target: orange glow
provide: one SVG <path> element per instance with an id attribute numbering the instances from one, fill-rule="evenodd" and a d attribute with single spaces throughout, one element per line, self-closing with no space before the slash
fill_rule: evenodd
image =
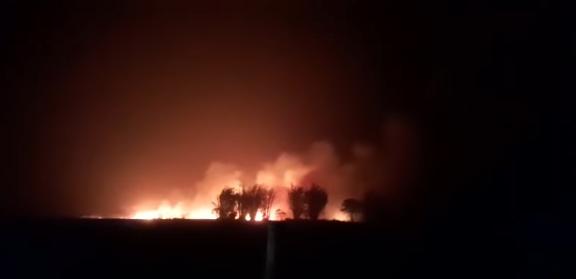
<path id="1" fill-rule="evenodd" d="M 342 221 L 350 221 L 350 220 L 349 216 L 345 213 L 340 211 L 336 212 L 335 212 L 332 217 L 333 220 Z"/>
<path id="2" fill-rule="evenodd" d="M 216 219 L 217 217 L 214 213 L 211 208 L 200 208 L 193 210 L 189 211 L 185 218 L 188 219 Z"/>
<path id="3" fill-rule="evenodd" d="M 239 169 L 231 165 L 214 163 L 209 167 L 204 178 L 195 185 L 196 192 L 188 198 L 179 198 L 168 200 L 161 200 L 151 203 L 143 201 L 132 208 L 124 218 L 145 220 L 162 219 L 201 219 L 206 220 L 219 218 L 214 211 L 214 202 L 224 187 L 233 187 L 237 194 L 242 191 L 241 185 L 261 185 L 267 188 L 272 187 L 276 193 L 269 212 L 268 221 L 283 221 L 291 216 L 287 193 L 291 186 L 301 184 L 303 179 L 311 172 L 315 170 L 314 166 L 303 163 L 298 157 L 288 154 L 283 154 L 275 161 L 264 165 L 256 172 L 252 181 L 245 181 L 243 174 Z M 328 220 L 349 221 L 349 217 L 339 210 L 339 204 L 328 204 L 324 217 Z M 253 221 L 260 222 L 265 220 L 263 210 L 258 210 Z M 244 221 L 252 221 L 250 216 L 244 216 Z M 235 217 L 238 219 L 243 217 Z"/>
<path id="4" fill-rule="evenodd" d="M 263 213 L 260 211 L 258 211 L 255 217 L 255 221 L 260 222 L 258 221 L 263 221 Z"/>
<path id="5" fill-rule="evenodd" d="M 304 164 L 297 158 L 288 154 L 283 154 L 273 163 L 269 164 L 265 164 L 261 170 L 257 172 L 255 184 L 289 187 L 300 183 L 303 178 L 315 168 Z"/>
<path id="6" fill-rule="evenodd" d="M 124 218 L 131 219 L 145 220 L 164 219 L 185 219 L 208 220 L 213 220 L 217 219 L 217 216 L 210 207 L 187 208 L 181 203 L 170 204 L 169 202 L 162 202 L 156 209 L 142 210 L 137 210 L 132 214 Z M 326 219 L 346 222 L 350 221 L 349 217 L 345 212 L 336 211 L 331 214 L 327 214 Z M 269 221 L 283 221 L 285 217 L 283 216 L 278 216 L 276 211 L 279 207 L 275 207 L 270 216 Z M 263 212 L 259 210 L 256 214 L 254 221 L 259 222 L 265 221 Z M 247 214 L 244 218 L 245 221 L 251 221 L 250 217 Z M 86 218 L 101 218 L 103 217 L 88 216 Z"/>
<path id="7" fill-rule="evenodd" d="M 217 216 L 213 213 L 211 208 L 204 208 L 188 209 L 183 206 L 183 203 L 177 203 L 173 205 L 168 202 L 162 202 L 156 209 L 146 210 L 138 210 L 131 215 L 128 219 L 139 219 L 143 220 L 160 219 L 216 219 Z"/>
<path id="8" fill-rule="evenodd" d="M 156 209 L 144 210 L 138 210 L 126 218 L 131 219 L 147 220 L 160 219 L 198 219 L 203 220 L 217 219 L 217 216 L 211 208 L 198 208 L 190 209 L 183 206 L 183 203 L 177 203 L 173 205 L 168 202 L 162 202 Z M 264 221 L 264 216 L 263 212 L 259 210 L 256 214 L 254 221 L 259 222 Z M 246 214 L 245 219 L 247 221 L 251 221 L 250 217 Z M 270 220 L 275 220 L 275 214 L 272 214 Z"/>
<path id="9" fill-rule="evenodd" d="M 259 210 L 256 214 L 254 221 L 259 222 L 263 221 L 264 220 L 263 215 L 263 213 Z M 247 215 L 244 218 L 245 221 L 251 221 L 251 217 Z"/>

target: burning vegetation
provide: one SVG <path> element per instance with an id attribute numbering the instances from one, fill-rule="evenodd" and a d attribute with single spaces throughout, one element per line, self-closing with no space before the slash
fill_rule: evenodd
<path id="1" fill-rule="evenodd" d="M 274 199 L 274 190 L 258 185 L 255 185 L 249 188 L 241 187 L 241 191 L 237 192 L 234 188 L 229 187 L 222 190 L 214 204 L 215 206 L 213 210 L 218 219 L 227 220 L 233 220 L 237 219 L 241 220 L 254 221 L 270 220 L 271 216 L 270 215 L 272 203 Z"/>
<path id="2" fill-rule="evenodd" d="M 131 219 L 210 219 L 229 220 L 252 221 L 270 221 L 268 220 L 280 221 L 285 220 L 287 215 L 283 209 L 274 207 L 276 195 L 276 191 L 272 188 L 257 184 L 250 187 L 239 186 L 237 187 L 226 187 L 221 190 L 213 204 L 210 214 L 202 215 L 197 213 L 202 212 L 207 213 L 207 210 L 193 211 L 187 211 L 181 202 L 171 206 L 168 202 L 164 202 L 155 210 L 151 210 L 139 211 L 130 216 Z M 300 186 L 292 186 L 288 191 L 288 203 L 292 218 L 296 220 L 305 219 L 314 220 L 318 220 L 323 213 L 328 202 L 328 194 L 325 189 L 315 183 L 308 187 Z M 344 204 L 342 211 L 347 211 L 348 208 L 344 209 Z M 351 216 L 350 221 L 356 220 Z M 341 217 L 339 221 L 345 221 Z"/>
<path id="3" fill-rule="evenodd" d="M 397 127 L 404 127 L 403 123 L 393 119 L 385 127 L 384 139 L 380 146 L 375 146 L 357 144 L 342 153 L 338 152 L 333 144 L 326 142 L 315 142 L 306 152 L 296 153 L 283 152 L 274 160 L 261 163 L 258 169 L 242 168 L 232 163 L 210 162 L 201 179 L 162 187 L 156 186 L 157 182 L 133 194 L 132 207 L 124 207 L 122 213 L 113 216 L 134 219 L 209 219 L 251 221 L 280 221 L 288 219 L 299 220 L 316 220 L 320 219 L 357 222 L 369 219 L 371 195 L 367 195 L 376 189 L 388 202 L 395 199 L 412 177 L 412 147 L 405 144 L 411 138 L 410 134 Z M 140 173 L 140 180 L 148 185 L 155 180 L 152 173 Z M 167 190 L 144 197 L 151 188 Z"/>

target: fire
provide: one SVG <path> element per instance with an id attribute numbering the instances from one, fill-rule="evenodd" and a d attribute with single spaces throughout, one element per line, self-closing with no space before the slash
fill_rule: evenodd
<path id="1" fill-rule="evenodd" d="M 350 219 L 348 215 L 342 212 L 338 211 L 333 214 L 332 219 L 338 221 L 350 221 Z"/>
<path id="2" fill-rule="evenodd" d="M 152 220 L 153 219 L 216 219 L 216 215 L 213 213 L 211 208 L 206 208 L 188 209 L 180 202 L 173 205 L 168 202 L 162 202 L 156 209 L 148 210 L 139 210 L 133 213 L 129 218 L 130 219 Z"/>
<path id="3" fill-rule="evenodd" d="M 200 208 L 193 210 L 189 211 L 185 218 L 186 219 L 205 219 L 207 220 L 212 219 L 216 219 L 217 217 L 214 213 L 211 208 Z"/>
<path id="4" fill-rule="evenodd" d="M 247 221 L 261 222 L 265 220 L 282 221 L 290 216 L 288 200 L 288 192 L 290 187 L 301 184 L 305 177 L 316 169 L 316 165 L 304 163 L 300 157 L 286 153 L 280 155 L 276 161 L 265 164 L 251 176 L 247 175 L 240 169 L 233 165 L 214 162 L 208 168 L 203 179 L 194 185 L 195 193 L 187 198 L 179 198 L 168 200 L 161 200 L 154 204 L 141 204 L 133 209 L 125 218 L 146 220 L 161 219 L 217 219 L 218 215 L 214 210 L 214 202 L 224 187 L 232 187 L 237 194 L 243 191 L 242 185 L 246 186 L 257 185 L 274 190 L 274 199 L 269 209 L 262 209 L 258 210 L 252 221 L 250 216 L 239 216 L 235 219 L 243 218 Z M 339 206 L 332 204 L 327 207 L 324 218 L 332 220 L 348 221 L 348 216 L 339 210 Z M 269 214 L 266 219 L 265 214 Z"/>
<path id="5" fill-rule="evenodd" d="M 259 222 L 263 221 L 264 219 L 264 215 L 261 210 L 258 210 L 254 219 L 254 221 Z M 244 219 L 246 220 L 244 221 L 251 221 L 251 220 L 250 216 L 246 215 Z M 270 218 L 270 220 L 275 220 L 272 218 Z"/>
<path id="6" fill-rule="evenodd" d="M 125 218 L 130 219 L 146 220 L 163 219 L 175 219 L 208 220 L 213 220 L 217 219 L 217 216 L 210 207 L 187 208 L 182 201 L 174 204 L 164 201 L 157 208 L 148 210 L 138 210 Z M 328 214 L 328 220 L 349 221 L 349 216 L 343 212 L 338 211 Z M 277 210 L 278 208 L 273 209 L 268 220 L 275 221 L 283 221 L 285 217 L 278 214 Z M 264 221 L 264 213 L 259 209 L 253 221 L 260 222 Z M 250 217 L 247 214 L 244 218 L 245 221 L 251 221 Z M 89 218 L 97 218 L 93 216 L 89 216 Z"/>
<path id="7" fill-rule="evenodd" d="M 255 221 L 260 222 L 258 221 L 263 221 L 263 213 L 260 211 L 258 211 L 255 217 Z"/>
<path id="8" fill-rule="evenodd" d="M 217 219 L 217 215 L 213 210 L 214 207 L 213 202 L 224 187 L 232 186 L 237 193 L 243 191 L 240 185 L 244 185 L 240 179 L 241 173 L 232 167 L 219 164 L 215 164 L 207 170 L 207 176 L 202 182 L 197 184 L 197 189 L 204 189 L 202 193 L 197 195 L 190 200 L 179 200 L 175 202 L 162 201 L 157 207 L 139 207 L 126 218 L 133 219 L 149 220 L 154 219 Z M 283 187 L 286 189 L 292 185 L 298 184 L 303 177 L 311 170 L 311 167 L 304 165 L 296 159 L 288 155 L 284 155 L 274 164 L 265 165 L 262 170 L 257 172 L 255 180 L 251 183 L 261 185 L 276 185 L 278 189 Z M 275 221 L 284 219 L 286 216 L 277 216 L 277 210 L 281 208 L 288 208 L 284 197 L 277 195 L 274 201 L 273 209 L 270 213 L 269 220 Z M 254 221 L 259 222 L 264 221 L 264 213 L 260 209 L 254 217 Z M 243 218 L 247 221 L 251 221 L 251 217 L 247 216 Z"/>
<path id="9" fill-rule="evenodd" d="M 129 216 L 128 219 L 148 220 L 161 219 L 187 219 L 206 220 L 217 219 L 216 215 L 210 207 L 203 208 L 187 209 L 181 201 L 173 205 L 171 203 L 164 201 L 155 209 L 149 210 L 138 210 Z M 259 210 L 256 214 L 254 221 L 259 222 L 264 221 L 264 216 L 263 212 Z M 244 217 L 246 221 L 251 221 L 250 217 L 248 215 Z M 275 220 L 275 214 L 272 214 L 270 220 Z"/>

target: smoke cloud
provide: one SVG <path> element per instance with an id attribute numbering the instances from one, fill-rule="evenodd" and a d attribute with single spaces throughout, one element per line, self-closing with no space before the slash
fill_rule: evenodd
<path id="1" fill-rule="evenodd" d="M 406 156 L 413 152 L 414 146 L 409 145 L 409 130 L 406 125 L 397 120 L 390 120 L 385 126 L 385 138 L 380 145 L 355 144 L 338 153 L 334 144 L 327 141 L 319 141 L 312 144 L 302 152 L 283 152 L 271 161 L 263 162 L 254 170 L 229 162 L 213 162 L 208 165 L 202 178 L 191 185 L 179 190 L 179 194 L 170 199 L 162 199 L 146 206 L 166 211 L 167 217 L 198 218 L 211 218 L 215 217 L 211 211 L 219 192 L 226 187 L 239 188 L 256 184 L 275 189 L 276 198 L 273 204 L 273 212 L 279 209 L 290 215 L 287 194 L 291 186 L 308 186 L 312 184 L 318 184 L 328 192 L 329 198 L 323 217 L 327 219 L 345 219 L 344 215 L 339 211 L 342 201 L 347 198 L 361 199 L 365 193 L 376 189 L 382 193 L 394 194 L 407 178 L 406 169 L 414 163 L 406 164 L 412 160 Z M 135 207 L 142 211 L 142 204 Z"/>

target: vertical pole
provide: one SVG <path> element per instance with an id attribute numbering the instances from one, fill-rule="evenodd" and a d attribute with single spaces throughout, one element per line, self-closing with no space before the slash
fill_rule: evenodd
<path id="1" fill-rule="evenodd" d="M 271 279 L 275 276 L 273 276 L 275 261 L 275 229 L 274 231 L 275 224 L 272 222 L 268 222 L 267 227 L 267 235 L 266 254 L 265 271 L 264 278 L 267 279 Z"/>

